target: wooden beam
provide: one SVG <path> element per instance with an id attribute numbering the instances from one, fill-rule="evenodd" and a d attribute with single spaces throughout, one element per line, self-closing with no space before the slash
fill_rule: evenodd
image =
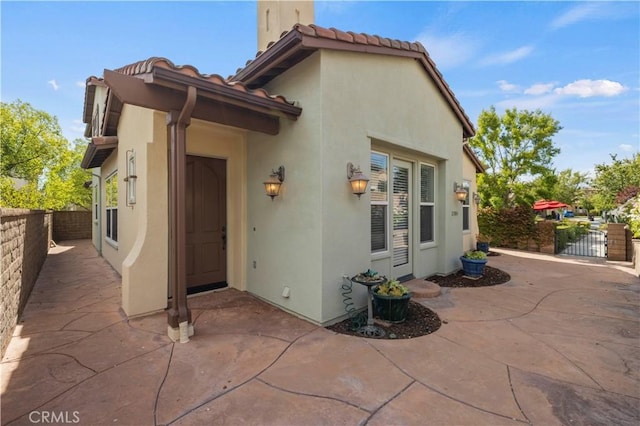
<path id="1" fill-rule="evenodd" d="M 165 112 L 180 110 L 186 101 L 186 86 L 184 91 L 171 89 L 146 82 L 142 79 L 107 70 L 104 70 L 104 78 L 106 83 L 121 102 L 133 105 Z M 258 112 L 225 103 L 224 100 L 214 100 L 208 97 L 199 95 L 192 117 L 203 120 L 273 135 L 279 133 L 279 120 L 277 116 Z"/>

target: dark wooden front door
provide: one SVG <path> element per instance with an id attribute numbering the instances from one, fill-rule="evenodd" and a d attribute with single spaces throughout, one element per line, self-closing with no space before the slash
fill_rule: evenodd
<path id="1" fill-rule="evenodd" d="M 189 293 L 202 289 L 217 288 L 226 285 L 227 276 L 226 265 L 226 160 L 191 156 L 187 156 L 186 230 L 187 266 L 187 288 Z"/>

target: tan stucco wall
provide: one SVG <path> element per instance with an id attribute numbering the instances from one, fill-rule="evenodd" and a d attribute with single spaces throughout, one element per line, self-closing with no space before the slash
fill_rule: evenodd
<path id="1" fill-rule="evenodd" d="M 119 151 L 124 170 L 126 159 L 125 147 L 136 150 L 137 194 L 136 204 L 128 209 L 119 217 L 122 231 L 135 237 L 133 244 L 125 243 L 119 250 L 126 250 L 127 255 L 122 267 L 123 285 L 123 308 L 129 317 L 164 309 L 167 303 L 168 289 L 168 194 L 167 136 L 166 113 L 126 106 L 127 112 L 121 119 L 119 129 Z M 228 231 L 227 260 L 228 282 L 230 286 L 244 290 L 246 265 L 245 248 L 245 229 L 243 225 L 246 217 L 245 196 L 245 132 L 193 119 L 187 130 L 187 154 L 227 159 L 227 223 Z"/>
<path id="2" fill-rule="evenodd" d="M 345 314 L 341 287 L 344 275 L 351 276 L 370 267 L 390 276 L 391 253 L 371 257 L 370 248 L 370 200 L 367 193 L 359 199 L 351 193 L 346 174 L 347 163 L 352 162 L 369 175 L 371 149 L 382 150 L 397 158 L 414 162 L 414 182 L 418 182 L 418 163 L 422 161 L 437 164 L 437 242 L 413 250 L 413 269 L 416 276 L 456 271 L 460 267 L 458 258 L 463 248 L 461 204 L 453 198 L 453 181 L 462 182 L 462 126 L 416 61 L 381 56 L 329 51 L 320 51 L 269 83 L 268 90 L 298 102 L 304 111 L 297 122 L 281 120 L 281 133 L 276 137 L 249 133 L 247 150 L 248 178 L 248 260 L 247 289 L 277 305 L 320 323 L 328 322 Z M 262 184 L 272 169 L 282 164 L 287 168 L 286 178 L 281 195 L 272 202 L 265 196 Z M 413 241 L 419 241 L 418 203 L 413 206 Z M 359 306 L 365 306 L 365 287 L 356 286 L 352 295 Z M 284 286 L 291 287 L 290 298 L 283 298 L 281 294 Z"/>
<path id="3" fill-rule="evenodd" d="M 269 89 L 271 93 L 283 94 L 290 100 L 299 102 L 303 109 L 302 116 L 296 121 L 280 119 L 280 135 L 272 136 L 255 133 L 248 134 L 247 155 L 247 247 L 248 253 L 247 290 L 273 303 L 316 322 L 321 322 L 322 288 L 322 234 L 323 224 L 321 198 L 323 185 L 320 92 L 321 79 L 319 73 L 320 54 L 314 54 L 286 73 L 286 78 L 280 78 L 270 84 Z M 265 193 L 263 182 L 268 178 L 271 170 L 285 165 L 285 181 L 281 189 L 281 194 L 272 201 Z M 284 298 L 282 294 L 284 286 L 290 287 L 290 298 Z"/>
<path id="4" fill-rule="evenodd" d="M 323 320 L 329 320 L 345 311 L 338 285 L 342 274 L 352 275 L 370 267 L 389 277 L 393 277 L 391 252 L 371 256 L 370 251 L 370 199 L 368 193 L 359 199 L 350 193 L 346 178 L 345 164 L 349 161 L 361 166 L 364 173 L 370 176 L 370 149 L 389 153 L 391 162 L 396 158 L 413 163 L 413 191 L 415 195 L 412 206 L 413 242 L 413 273 L 417 278 L 436 273 L 448 273 L 459 268 L 458 258 L 462 250 L 462 209 L 452 192 L 453 182 L 462 180 L 462 126 L 417 61 L 393 57 L 333 51 L 322 51 L 323 129 L 323 167 L 324 171 L 323 212 L 324 231 L 323 236 Z M 420 161 L 436 164 L 436 243 L 419 246 L 418 166 Z"/>
<path id="5" fill-rule="evenodd" d="M 463 251 L 471 250 L 475 250 L 476 246 L 476 237 L 478 233 L 478 227 L 477 216 L 478 206 L 473 201 L 473 194 L 477 193 L 476 174 L 476 170 L 475 166 L 469 157 L 465 154 L 463 157 L 463 178 L 470 182 L 470 220 L 469 224 L 471 229 L 463 234 Z"/>
<path id="6" fill-rule="evenodd" d="M 119 231 L 121 243 L 119 249 L 125 257 L 122 261 L 122 308 L 129 316 L 133 316 L 164 309 L 167 302 L 166 278 L 167 274 L 167 253 L 166 230 L 167 217 L 166 166 L 166 145 L 161 126 L 158 130 L 158 123 L 164 122 L 164 117 L 159 117 L 150 110 L 125 104 L 118 128 L 119 145 L 118 149 L 119 173 Z M 136 204 L 126 205 L 127 151 L 132 151 L 135 156 L 136 178 Z"/>

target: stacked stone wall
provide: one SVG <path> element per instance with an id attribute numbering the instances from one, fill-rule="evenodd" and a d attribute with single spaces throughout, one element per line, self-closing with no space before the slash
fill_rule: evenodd
<path id="1" fill-rule="evenodd" d="M 68 240 L 85 239 L 91 239 L 92 235 L 92 213 L 89 211 L 57 211 L 53 213 L 53 239 L 55 242 Z"/>
<path id="2" fill-rule="evenodd" d="M 0 208 L 0 256 L 1 260 L 0 307 L 0 339 L 1 355 L 3 355 L 14 329 L 36 281 L 47 255 L 52 235 L 52 214 L 41 211 L 35 211 L 20 209 L 10 209 Z"/>

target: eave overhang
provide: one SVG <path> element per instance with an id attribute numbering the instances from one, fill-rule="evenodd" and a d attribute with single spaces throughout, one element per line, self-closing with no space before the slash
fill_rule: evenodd
<path id="1" fill-rule="evenodd" d="M 474 165 L 476 170 L 476 173 L 484 173 L 486 170 L 485 166 L 482 164 L 480 160 L 475 154 L 466 141 L 463 145 L 463 149 L 464 153 L 468 156 Z"/>
<path id="2" fill-rule="evenodd" d="M 89 169 L 97 167 L 100 167 L 118 145 L 118 140 L 116 136 L 106 136 L 102 137 L 93 137 L 88 145 L 81 163 L 81 167 L 84 169 Z"/>

